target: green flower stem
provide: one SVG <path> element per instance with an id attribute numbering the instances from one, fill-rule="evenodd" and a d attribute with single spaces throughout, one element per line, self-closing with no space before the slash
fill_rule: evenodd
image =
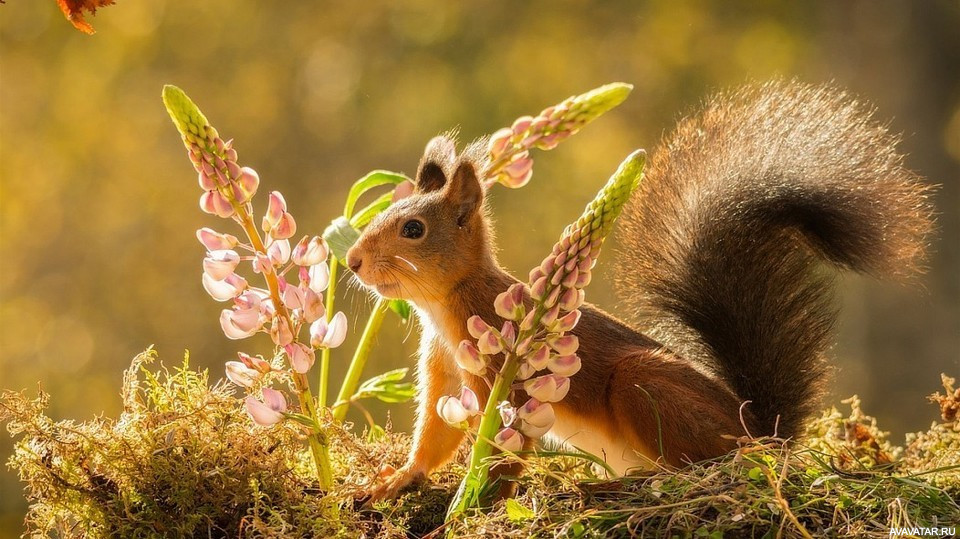
<path id="1" fill-rule="evenodd" d="M 333 416 L 335 420 L 343 421 L 349 408 L 350 400 L 358 388 L 362 373 L 373 346 L 373 338 L 379 331 L 386 315 L 389 310 L 389 300 L 379 297 L 375 304 L 366 325 L 340 389 L 337 399 L 333 406 Z"/>
<path id="2" fill-rule="evenodd" d="M 329 491 L 333 486 L 333 473 L 329 455 L 329 442 L 325 434 L 321 429 L 315 401 L 311 393 L 306 375 L 301 373 L 293 373 L 293 379 L 302 413 L 310 418 L 316 426 L 308 437 L 308 442 L 317 470 L 317 476 L 322 490 Z M 252 247 L 259 253 L 266 253 L 266 249 L 252 218 L 245 205 L 237 205 L 238 215 L 241 224 L 251 242 Z M 264 274 L 273 303 L 276 307 L 278 316 L 286 318 L 292 329 L 289 313 L 281 300 L 278 280 L 275 273 L 269 272 Z"/>
<path id="3" fill-rule="evenodd" d="M 331 350 L 328 347 L 321 350 L 318 395 L 318 403 L 320 407 L 325 407 L 327 400 L 329 380 L 329 371 Z M 329 283 L 327 291 L 325 310 L 328 324 L 334 314 L 338 267 L 339 265 L 337 257 L 331 253 L 329 263 Z"/>

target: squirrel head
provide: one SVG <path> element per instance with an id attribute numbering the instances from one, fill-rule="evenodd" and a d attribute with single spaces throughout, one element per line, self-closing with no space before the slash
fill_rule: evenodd
<path id="1" fill-rule="evenodd" d="M 372 221 L 352 248 L 348 251 L 346 263 L 362 283 L 385 297 L 405 299 L 417 303 L 444 302 L 453 289 L 479 271 L 496 265 L 491 248 L 491 239 L 484 203 L 484 189 L 478 177 L 484 165 L 483 143 L 475 142 L 457 156 L 455 140 L 447 136 L 437 136 L 428 143 L 416 173 L 414 193 L 396 202 Z"/>

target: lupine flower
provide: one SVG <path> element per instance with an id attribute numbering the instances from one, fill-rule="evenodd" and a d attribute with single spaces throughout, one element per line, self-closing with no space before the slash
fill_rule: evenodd
<path id="1" fill-rule="evenodd" d="M 523 387 L 527 394 L 536 399 L 543 402 L 557 402 L 563 399 L 569 390 L 570 384 L 569 378 L 554 374 L 550 374 L 531 379 L 525 382 Z"/>
<path id="2" fill-rule="evenodd" d="M 227 378 L 236 385 L 246 388 L 252 387 L 256 381 L 262 374 L 258 371 L 251 368 L 239 361 L 227 361 L 225 365 L 225 370 Z"/>
<path id="3" fill-rule="evenodd" d="M 272 265 L 276 267 L 279 267 L 285 264 L 289 261 L 291 254 L 291 249 L 289 241 L 286 239 L 282 239 L 271 242 L 267 248 L 267 255 Z"/>
<path id="4" fill-rule="evenodd" d="M 256 424 L 263 426 L 271 426 L 277 423 L 283 419 L 287 406 L 286 400 L 281 392 L 266 387 L 262 389 L 262 402 L 251 396 L 246 397 L 244 402 L 246 410 Z"/>
<path id="5" fill-rule="evenodd" d="M 328 255 L 328 249 L 323 238 L 316 236 L 312 237 L 304 236 L 292 250 L 291 257 L 294 263 L 299 266 L 311 266 L 320 264 L 326 260 Z"/>
<path id="6" fill-rule="evenodd" d="M 246 338 L 257 332 L 259 328 L 259 320 L 260 314 L 258 309 L 254 311 L 250 309 L 241 310 L 235 309 L 225 309 L 221 311 L 220 322 L 222 330 L 227 337 L 234 340 Z"/>
<path id="7" fill-rule="evenodd" d="M 470 335 L 475 339 L 479 339 L 486 333 L 490 331 L 492 327 L 485 323 L 481 317 L 474 315 L 467 320 L 467 328 Z"/>
<path id="8" fill-rule="evenodd" d="M 459 345 L 455 353 L 455 361 L 459 367 L 469 372 L 478 376 L 482 376 L 486 374 L 487 363 L 485 358 L 471 341 L 464 339 Z"/>
<path id="9" fill-rule="evenodd" d="M 207 227 L 197 230 L 196 234 L 199 241 L 208 251 L 214 251 L 232 249 L 238 244 L 238 239 L 234 236 L 227 234 L 221 234 Z"/>
<path id="10" fill-rule="evenodd" d="M 294 336 L 287 318 L 282 316 L 275 316 L 269 332 L 272 340 L 278 346 L 285 346 L 293 342 Z"/>
<path id="11" fill-rule="evenodd" d="M 337 312 L 331 319 L 329 323 L 321 317 L 311 324 L 310 331 L 311 344 L 315 347 L 320 348 L 335 348 L 341 345 L 345 338 L 347 329 L 347 320 L 345 315 L 341 312 Z"/>
<path id="12" fill-rule="evenodd" d="M 247 288 L 248 285 L 245 279 L 234 273 L 229 274 L 224 280 L 217 280 L 213 278 L 208 274 L 204 273 L 202 279 L 202 283 L 204 288 L 211 297 L 218 301 L 227 301 L 236 297 Z"/>
<path id="13" fill-rule="evenodd" d="M 307 373 L 315 361 L 315 354 L 313 349 L 301 343 L 293 343 L 285 345 L 284 349 L 295 372 L 302 373 Z"/>
<path id="14" fill-rule="evenodd" d="M 500 430 L 494 438 L 494 443 L 506 451 L 515 452 L 519 451 L 523 448 L 524 440 L 523 436 L 516 430 L 508 427 Z"/>
<path id="15" fill-rule="evenodd" d="M 485 355 L 495 355 L 501 352 L 503 348 L 503 344 L 500 338 L 495 334 L 493 330 L 491 330 L 484 333 L 478 340 L 477 346 L 480 352 Z"/>
<path id="16" fill-rule="evenodd" d="M 538 438 L 550 430 L 555 422 L 555 413 L 551 404 L 538 401 L 537 399 L 531 398 L 521 407 L 517 411 L 517 415 L 520 425 L 520 431 L 527 436 L 534 438 Z"/>
<path id="17" fill-rule="evenodd" d="M 439 399 L 437 405 L 437 414 L 448 424 L 457 428 L 464 428 L 466 422 L 469 418 L 479 414 L 480 410 L 479 400 L 474 392 L 468 388 L 464 386 L 459 397 L 444 396 Z"/>
<path id="18" fill-rule="evenodd" d="M 514 422 L 517 415 L 516 410 L 509 401 L 502 401 L 497 407 L 501 417 L 501 422 L 504 427 L 510 427 Z"/>
<path id="19" fill-rule="evenodd" d="M 213 280 L 223 280 L 234 271 L 240 261 L 239 255 L 234 250 L 215 250 L 209 252 L 203 261 L 204 272 L 209 275 Z"/>
<path id="20" fill-rule="evenodd" d="M 307 277 L 306 281 L 310 289 L 319 294 L 326 290 L 329 284 L 329 276 L 330 278 L 329 267 L 325 264 L 321 263 L 309 267 L 306 273 Z M 301 272 L 301 280 L 303 274 Z"/>
<path id="21" fill-rule="evenodd" d="M 511 127 L 498 130 L 490 138 L 488 146 L 489 165 L 485 173 L 488 185 L 498 182 L 508 187 L 515 188 L 524 186 L 532 176 L 533 161 L 529 151 L 534 148 L 545 150 L 553 149 L 562 140 L 577 132 L 585 125 L 622 102 L 633 88 L 630 84 L 614 83 L 600 87 L 581 95 L 571 97 L 555 106 L 544 109 L 537 117 L 525 116 L 517 119 Z"/>
<path id="22" fill-rule="evenodd" d="M 325 315 L 325 307 L 323 303 L 323 298 L 317 293 L 308 287 L 302 289 L 303 293 L 303 302 L 302 311 L 304 320 L 308 323 L 312 323 Z"/>
<path id="23" fill-rule="evenodd" d="M 281 193 L 274 191 L 269 194 L 268 208 L 262 222 L 262 229 L 266 232 L 273 238 L 279 240 L 287 239 L 293 236 L 296 231 L 296 224 L 291 214 L 288 213 L 286 203 Z"/>
<path id="24" fill-rule="evenodd" d="M 523 300 L 525 286 L 521 283 L 516 283 L 508 288 L 508 290 L 498 295 L 494 303 L 496 313 L 503 318 L 507 320 L 519 320 L 523 318 L 524 313 Z"/>
<path id="25" fill-rule="evenodd" d="M 547 338 L 546 342 L 549 347 L 561 355 L 567 355 L 575 353 L 579 346 L 578 338 L 574 335 L 552 335 Z"/>
<path id="26" fill-rule="evenodd" d="M 579 372 L 581 365 L 581 360 L 577 355 L 573 354 L 572 355 L 552 356 L 551 355 L 547 363 L 547 368 L 556 375 L 565 377 L 569 377 Z"/>
<path id="27" fill-rule="evenodd" d="M 243 364 L 249 368 L 262 373 L 266 373 L 272 370 L 270 363 L 259 357 L 251 356 L 242 352 L 238 352 L 238 357 Z"/>
<path id="28" fill-rule="evenodd" d="M 297 286 L 280 281 L 286 285 L 281 285 L 282 290 L 281 295 L 281 299 L 286 307 L 291 310 L 300 309 L 303 307 L 305 299 L 303 289 Z"/>

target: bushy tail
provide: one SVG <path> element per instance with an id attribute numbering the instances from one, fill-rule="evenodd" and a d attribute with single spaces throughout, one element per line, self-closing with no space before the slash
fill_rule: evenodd
<path id="1" fill-rule="evenodd" d="M 676 352 L 709 364 L 749 405 L 763 434 L 772 434 L 779 415 L 779 435 L 794 436 L 807 416 L 816 409 L 823 388 L 826 368 L 823 358 L 836 315 L 832 306 L 832 275 L 817 270 L 819 257 L 837 266 L 880 276 L 910 273 L 923 264 L 926 237 L 932 228 L 931 210 L 918 176 L 902 167 L 902 157 L 895 149 L 898 139 L 871 119 L 872 110 L 832 88 L 780 81 L 745 88 L 715 97 L 698 115 L 684 120 L 653 155 L 646 177 L 623 215 L 619 261 L 620 293 L 649 325 L 646 330 Z"/>

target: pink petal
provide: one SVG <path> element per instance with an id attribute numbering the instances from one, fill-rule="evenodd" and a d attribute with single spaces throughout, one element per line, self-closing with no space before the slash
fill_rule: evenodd
<path id="1" fill-rule="evenodd" d="M 285 398 L 282 393 L 274 389 L 265 387 L 262 391 L 263 402 L 271 409 L 278 412 L 285 412 L 287 408 L 287 404 Z"/>
<path id="2" fill-rule="evenodd" d="M 328 256 L 328 252 L 325 241 L 321 238 L 317 236 L 312 237 L 304 236 L 293 249 L 291 256 L 294 263 L 299 266 L 312 266 L 324 262 Z"/>
<path id="3" fill-rule="evenodd" d="M 202 283 L 204 288 L 211 297 L 218 301 L 226 301 L 232 299 L 240 294 L 247 286 L 246 280 L 233 273 L 223 280 L 214 280 L 209 274 L 204 273 L 202 277 Z"/>
<path id="4" fill-rule="evenodd" d="M 209 251 L 214 251 L 234 248 L 238 243 L 237 237 L 227 234 L 221 234 L 209 228 L 202 228 L 196 231 L 197 238 L 204 247 Z"/>
<path id="5" fill-rule="evenodd" d="M 251 396 L 248 396 L 244 401 L 245 407 L 247 412 L 251 417 L 255 423 L 259 425 L 269 427 L 281 421 L 284 417 L 282 414 L 272 409 Z"/>
<path id="6" fill-rule="evenodd" d="M 275 316 L 270 331 L 271 338 L 276 345 L 280 346 L 284 346 L 292 342 L 294 337 L 291 329 L 285 317 L 281 316 Z"/>
<path id="7" fill-rule="evenodd" d="M 553 335 L 548 337 L 546 341 L 548 346 L 554 350 L 560 355 L 567 355 L 574 354 L 577 350 L 579 346 L 578 338 L 574 335 L 567 335 L 559 336 Z"/>
<path id="8" fill-rule="evenodd" d="M 203 261 L 203 267 L 205 272 L 214 280 L 223 280 L 234 271 L 240 261 L 239 255 L 234 250 L 215 250 L 209 252 Z"/>
<path id="9" fill-rule="evenodd" d="M 277 225 L 285 212 L 287 208 L 286 203 L 281 193 L 277 191 L 273 191 L 269 194 L 268 207 L 264 219 L 264 230 L 269 230 Z"/>
<path id="10" fill-rule="evenodd" d="M 310 289 L 319 294 L 326 290 L 329 284 L 329 267 L 323 263 L 322 263 L 311 266 L 308 271 L 309 279 L 309 285 Z"/>
<path id="11" fill-rule="evenodd" d="M 517 430 L 510 428 L 504 428 L 498 432 L 494 439 L 495 444 L 501 447 L 503 450 L 513 452 L 519 451 L 522 449 L 524 441 L 523 437 Z"/>
<path id="12" fill-rule="evenodd" d="M 290 361 L 292 367 L 294 371 L 302 374 L 309 371 L 315 361 L 315 355 L 312 349 L 300 343 L 292 343 L 285 346 L 284 349 Z"/>
<path id="13" fill-rule="evenodd" d="M 291 253 L 290 242 L 286 239 L 280 239 L 270 243 L 267 249 L 267 255 L 269 258 L 272 265 L 276 267 L 282 266 L 289 261 Z"/>
<path id="14" fill-rule="evenodd" d="M 460 402 L 466 411 L 470 416 L 477 415 L 480 413 L 480 404 L 477 395 L 469 387 L 462 387 L 459 399 Z"/>
<path id="15" fill-rule="evenodd" d="M 325 314 L 325 309 L 322 296 L 315 292 L 309 288 L 301 288 L 304 296 L 303 303 L 303 315 L 304 319 L 307 323 L 311 323 L 324 316 Z"/>
<path id="16" fill-rule="evenodd" d="M 492 328 L 484 322 L 482 318 L 477 315 L 473 315 L 467 321 L 467 328 L 469 333 L 473 338 L 478 339 Z"/>
<path id="17" fill-rule="evenodd" d="M 290 213 L 284 213 L 279 221 L 269 232 L 270 236 L 276 239 L 286 239 L 291 237 L 295 234 L 297 229 L 295 220 Z"/>
<path id="18" fill-rule="evenodd" d="M 459 399 L 449 396 L 442 396 L 437 403 L 437 413 L 447 424 L 459 428 L 469 418 L 469 414 Z"/>
<path id="19" fill-rule="evenodd" d="M 575 374 L 581 369 L 581 360 L 577 355 L 573 354 L 572 355 L 558 356 L 554 356 L 549 359 L 547 367 L 552 372 L 557 375 L 567 377 L 573 376 Z"/>
<path id="20" fill-rule="evenodd" d="M 260 376 L 259 372 L 248 367 L 239 361 L 228 361 L 225 365 L 225 372 L 228 379 L 235 384 L 242 387 L 249 388 L 253 386 L 255 382 Z"/>
<path id="21" fill-rule="evenodd" d="M 329 322 L 326 334 L 323 338 L 323 346 L 327 348 L 337 348 L 342 344 L 345 338 L 347 330 L 347 319 L 343 312 L 337 312 Z"/>
<path id="22" fill-rule="evenodd" d="M 486 361 L 481 357 L 480 353 L 471 341 L 466 339 L 461 341 L 455 353 L 455 361 L 460 368 L 478 376 L 483 376 L 486 372 Z"/>

